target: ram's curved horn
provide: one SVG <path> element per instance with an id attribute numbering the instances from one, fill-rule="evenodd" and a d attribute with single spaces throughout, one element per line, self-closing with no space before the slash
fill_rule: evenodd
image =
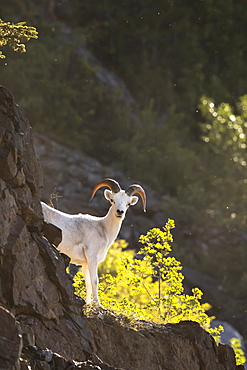
<path id="1" fill-rule="evenodd" d="M 138 194 L 140 195 L 142 200 L 143 205 L 143 209 L 145 213 L 146 211 L 146 195 L 144 190 L 141 186 L 137 184 L 132 184 L 134 185 L 130 185 L 125 191 L 129 196 L 131 196 L 137 193 Z"/>
<path id="2" fill-rule="evenodd" d="M 91 194 L 90 201 L 94 196 L 95 194 L 98 189 L 104 186 L 106 186 L 114 193 L 116 193 L 120 191 L 121 190 L 120 186 L 118 182 L 112 179 L 108 178 L 107 178 L 98 182 L 94 187 L 92 191 L 92 196 Z"/>

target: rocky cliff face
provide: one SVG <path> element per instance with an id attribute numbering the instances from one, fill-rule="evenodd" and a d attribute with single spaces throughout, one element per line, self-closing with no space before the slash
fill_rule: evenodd
<path id="1" fill-rule="evenodd" d="M 120 366 L 126 369 L 172 370 L 185 369 L 201 370 L 204 369 L 211 370 L 236 369 L 235 359 L 232 356 L 232 350 L 229 346 L 223 345 L 216 346 L 214 339 L 196 323 L 183 321 L 178 324 L 168 324 L 162 327 L 155 327 L 146 323 L 143 324 L 143 328 L 137 331 L 124 328 L 108 318 L 104 320 L 101 316 L 101 319 L 96 319 L 88 320 L 88 324 L 93 334 L 94 340 L 94 349 L 104 361 L 109 362 L 116 366 Z"/>
<path id="2" fill-rule="evenodd" d="M 78 359 L 85 362 L 92 354 L 92 337 L 87 327 L 86 321 L 81 312 L 81 307 L 84 302 L 74 295 L 71 278 L 65 271 L 69 261 L 67 257 L 60 254 L 48 241 L 42 234 L 43 226 L 39 190 L 42 185 L 42 171 L 34 151 L 31 130 L 28 122 L 22 115 L 9 92 L 5 88 L 0 88 L 0 118 L 1 122 L 0 133 L 0 169 L 1 173 L 0 186 L 0 241 L 1 245 L 0 254 L 0 301 L 4 309 L 1 309 L 1 335 L 0 346 L 3 353 L 0 357 L 0 369 L 13 369 L 13 364 L 19 361 L 18 356 L 22 349 L 22 345 L 34 346 L 34 344 L 40 348 L 47 348 L 58 353 L 68 359 Z M 13 355 L 8 355 L 13 346 Z M 15 320 L 18 320 L 19 326 L 18 330 Z M 5 309 L 10 311 L 11 315 Z"/>
<path id="3" fill-rule="evenodd" d="M 65 272 L 70 260 L 64 255 L 60 254 L 52 243 L 57 244 L 61 235 L 59 231 L 44 224 L 40 206 L 40 189 L 42 185 L 42 171 L 34 150 L 32 134 L 28 120 L 24 118 L 7 89 L 0 87 L 0 328 L 0 369 L 109 369 L 119 368 L 128 369 L 185 369 L 190 370 L 203 369 L 232 370 L 237 369 L 233 352 L 229 346 L 217 347 L 211 337 L 196 324 L 188 322 L 156 328 L 145 323 L 143 330 L 136 331 L 123 327 L 104 313 L 90 319 L 85 318 L 81 310 L 85 302 L 74 294 L 71 277 Z M 68 153 L 63 153 L 73 185 L 73 167 L 70 166 Z M 75 198 L 84 192 L 74 181 L 74 190 Z M 90 176 L 81 178 L 82 183 L 95 182 L 96 174 L 91 180 Z M 51 170 L 58 176 L 62 176 L 57 164 Z M 78 162 L 83 155 L 78 153 Z M 106 172 L 107 177 L 113 175 Z M 97 161 L 95 167 L 97 174 Z"/>

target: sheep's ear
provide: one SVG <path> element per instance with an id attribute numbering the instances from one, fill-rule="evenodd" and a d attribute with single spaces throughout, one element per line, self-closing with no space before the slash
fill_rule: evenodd
<path id="1" fill-rule="evenodd" d="M 105 189 L 104 194 L 105 198 L 109 201 L 110 201 L 112 194 L 112 193 L 109 189 Z"/>
<path id="2" fill-rule="evenodd" d="M 132 206 L 136 204 L 138 202 L 139 198 L 136 196 L 132 196 L 131 198 L 131 202 L 130 203 Z"/>

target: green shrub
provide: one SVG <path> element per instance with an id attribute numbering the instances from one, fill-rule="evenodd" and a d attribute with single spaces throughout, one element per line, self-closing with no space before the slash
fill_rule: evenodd
<path id="1" fill-rule="evenodd" d="M 208 172 L 210 179 L 206 185 L 208 194 L 211 194 L 208 198 L 208 207 L 218 224 L 225 225 L 230 228 L 238 228 L 245 227 L 247 218 L 246 216 L 245 201 L 247 199 L 246 176 L 247 155 L 246 154 L 247 141 L 246 137 L 247 133 L 247 126 L 246 121 L 247 115 L 246 111 L 247 103 L 247 95 L 241 97 L 239 102 L 233 107 L 228 104 L 223 102 L 217 106 L 212 100 L 206 97 L 202 97 L 200 107 L 204 120 L 201 124 L 203 132 L 203 139 L 208 151 L 212 153 L 212 165 Z M 220 187 L 221 191 L 217 191 Z"/>

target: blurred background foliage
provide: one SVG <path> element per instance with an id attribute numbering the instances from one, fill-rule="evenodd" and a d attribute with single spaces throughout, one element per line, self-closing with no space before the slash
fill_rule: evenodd
<path id="1" fill-rule="evenodd" d="M 245 243 L 247 182 L 246 170 L 247 62 L 247 37 L 246 33 L 247 9 L 245 1 L 223 0 L 200 0 L 192 2 L 188 0 L 142 0 L 120 1 L 103 0 L 98 2 L 73 0 L 68 1 L 32 0 L 23 1 L 11 0 L 1 0 L 0 16 L 4 21 L 17 22 L 25 21 L 38 29 L 40 39 L 28 42 L 27 53 L 20 55 L 4 47 L 3 51 L 8 59 L 1 60 L 0 83 L 9 89 L 35 129 L 68 146 L 79 149 L 107 164 L 124 170 L 126 174 L 146 183 L 163 195 L 169 195 L 176 200 L 170 216 L 175 218 L 178 225 L 184 222 L 197 227 L 220 228 L 228 236 L 228 245 L 215 246 L 208 255 L 201 251 L 202 258 L 192 260 L 190 255 L 191 247 L 186 244 L 176 251 L 183 261 L 195 267 L 201 266 L 203 270 L 220 279 L 225 289 L 234 294 L 244 296 L 247 279 L 245 269 L 247 260 Z M 104 68 L 98 63 L 92 63 L 85 55 L 85 49 L 91 52 L 103 66 L 123 80 L 134 99 L 127 98 L 120 85 L 103 83 L 98 77 Z"/>

